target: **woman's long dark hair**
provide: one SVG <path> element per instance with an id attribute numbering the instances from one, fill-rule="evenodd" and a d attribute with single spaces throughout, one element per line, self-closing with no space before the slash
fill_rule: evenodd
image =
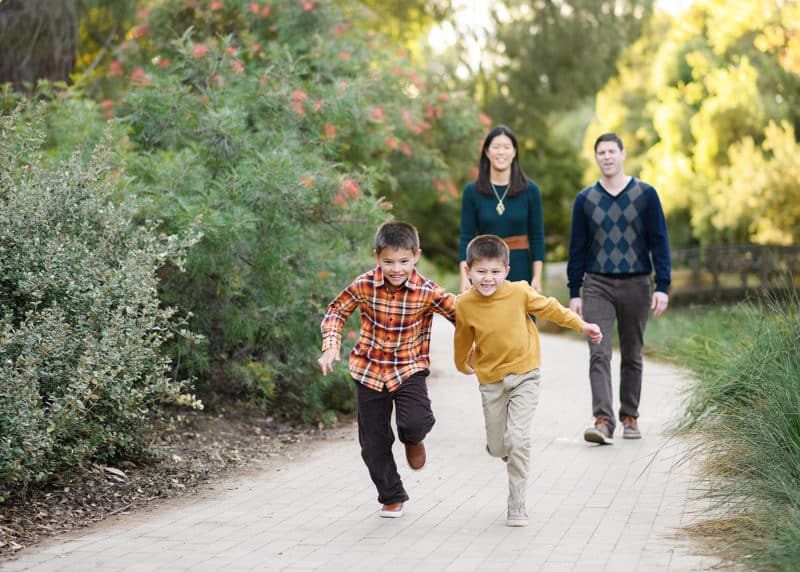
<path id="1" fill-rule="evenodd" d="M 491 188 L 490 173 L 491 164 L 488 158 L 486 152 L 491 143 L 497 136 L 504 135 L 510 139 L 513 145 L 515 151 L 515 155 L 512 161 L 510 169 L 510 187 L 508 190 L 508 196 L 515 196 L 526 190 L 529 180 L 519 164 L 519 153 L 517 140 L 510 128 L 504 125 L 498 125 L 491 130 L 485 137 L 481 151 L 478 176 L 475 182 L 475 186 L 478 192 L 487 196 L 495 196 Z"/>

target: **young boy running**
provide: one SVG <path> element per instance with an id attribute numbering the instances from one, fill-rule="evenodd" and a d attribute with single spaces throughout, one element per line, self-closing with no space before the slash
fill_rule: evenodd
<path id="1" fill-rule="evenodd" d="M 391 518 L 403 516 L 403 503 L 409 499 L 403 486 L 392 452 L 395 437 L 390 423 L 393 406 L 396 411 L 396 422 L 399 439 L 404 445 L 409 467 L 417 471 L 424 466 L 427 457 L 423 440 L 435 423 L 425 381 L 429 373 L 429 350 L 433 313 L 440 313 L 453 323 L 455 316 L 455 296 L 420 275 L 414 267 L 421 255 L 417 230 L 407 222 L 391 221 L 380 226 L 373 241 L 377 267 L 358 277 L 331 302 L 321 325 L 323 345 L 318 363 L 324 375 L 332 371 L 334 361 L 340 361 L 341 332 L 350 315 L 358 308 L 360 315 L 360 336 L 349 358 L 349 370 L 356 383 L 358 430 L 361 455 L 378 490 L 378 501 L 383 505 L 379 516 Z"/>
<path id="2" fill-rule="evenodd" d="M 509 485 L 507 526 L 527 526 L 528 518 L 525 503 L 530 460 L 531 424 L 537 403 L 540 378 L 540 348 L 537 328 L 529 313 L 584 333 L 597 344 L 603 337 L 597 324 L 586 323 L 576 314 L 564 307 L 554 298 L 544 297 L 526 282 L 511 282 L 504 280 L 509 272 L 509 249 L 503 240 L 493 235 L 480 235 L 467 245 L 466 260 L 472 287 L 457 297 L 454 355 L 456 368 L 466 374 L 476 373 L 482 400 L 489 454 L 507 461 Z"/>

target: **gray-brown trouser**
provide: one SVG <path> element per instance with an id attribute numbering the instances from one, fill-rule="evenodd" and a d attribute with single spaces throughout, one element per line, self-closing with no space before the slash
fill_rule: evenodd
<path id="1" fill-rule="evenodd" d="M 508 507 L 524 505 L 527 491 L 527 483 L 530 465 L 531 431 L 533 417 L 538 401 L 540 374 L 539 368 L 522 374 L 510 374 L 497 383 L 479 384 L 484 414 L 487 440 L 487 451 L 494 457 L 507 458 L 509 488 Z"/>
<path id="2" fill-rule="evenodd" d="M 629 416 L 639 418 L 638 408 L 641 394 L 644 333 L 651 301 L 650 277 L 646 275 L 631 275 L 623 277 L 587 273 L 584 278 L 583 293 L 583 319 L 600 325 L 603 336 L 601 344 L 590 343 L 590 376 L 593 412 L 595 417 L 606 419 L 613 434 L 616 423 L 613 410 L 613 394 L 611 369 L 612 343 L 615 321 L 618 329 L 621 359 L 620 372 L 620 400 L 619 419 Z"/>

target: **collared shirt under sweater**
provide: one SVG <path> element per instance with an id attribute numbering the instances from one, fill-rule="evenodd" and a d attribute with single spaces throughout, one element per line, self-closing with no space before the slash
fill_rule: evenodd
<path id="1" fill-rule="evenodd" d="M 376 268 L 358 277 L 330 303 L 321 325 L 323 342 L 322 351 L 341 348 L 341 333 L 350 315 L 358 308 L 360 315 L 360 336 L 349 358 L 349 371 L 356 381 L 376 391 L 395 391 L 406 378 L 429 368 L 430 339 L 433 314 L 439 313 L 453 323 L 455 319 L 455 296 L 422 276 L 415 269 L 405 284 L 394 290 L 384 280 L 380 267 Z"/>

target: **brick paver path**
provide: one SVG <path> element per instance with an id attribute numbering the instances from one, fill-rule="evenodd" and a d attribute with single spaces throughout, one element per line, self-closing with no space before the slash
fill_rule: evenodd
<path id="1" fill-rule="evenodd" d="M 3 570 L 88 571 L 236 571 L 240 570 L 403 571 L 677 571 L 709 570 L 718 560 L 692 553 L 693 547 L 675 536 L 676 528 L 690 521 L 699 505 L 693 502 L 691 465 L 679 462 L 683 445 L 667 436 L 666 429 L 678 410 L 678 390 L 684 383 L 682 371 L 658 363 L 646 362 L 640 424 L 643 440 L 616 439 L 615 445 L 601 447 L 583 442 L 582 432 L 592 421 L 587 371 L 588 351 L 586 343 L 566 336 L 543 336 L 543 383 L 533 428 L 534 444 L 528 499 L 530 526 L 523 529 L 504 526 L 507 485 L 504 463 L 485 454 L 482 413 L 475 379 L 457 373 L 452 366 L 452 326 L 437 318 L 434 329 L 433 370 L 429 385 L 437 423 L 427 440 L 428 464 L 420 473 L 408 470 L 399 443 L 394 451 L 411 500 L 402 519 L 379 519 L 375 491 L 359 455 L 354 426 L 334 431 L 326 441 L 292 450 L 292 457 L 266 460 L 258 469 L 217 484 L 191 498 L 179 499 L 156 509 L 112 518 L 98 526 L 47 541 L 0 565 Z"/>

